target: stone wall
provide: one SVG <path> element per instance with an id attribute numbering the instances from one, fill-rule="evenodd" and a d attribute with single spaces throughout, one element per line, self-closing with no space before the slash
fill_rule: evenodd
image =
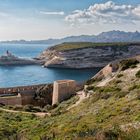
<path id="1" fill-rule="evenodd" d="M 47 86 L 44 84 L 43 85 L 27 86 L 22 87 L 6 88 L 1 88 L 0 91 L 0 104 L 9 105 L 26 105 L 30 104 L 35 105 L 42 105 L 37 101 L 39 100 L 35 100 L 36 91 L 39 87 L 40 88 Z M 47 97 L 45 97 L 45 100 L 46 104 L 49 103 L 56 104 L 65 100 L 71 97 L 76 91 L 81 89 L 82 87 L 83 89 L 83 84 L 81 83 L 76 85 L 76 82 L 73 80 L 58 80 L 60 81 L 55 81 L 53 85 L 53 92 L 52 94 L 52 90 L 47 89 L 48 93 L 47 94 L 45 93 Z"/>
<path id="2" fill-rule="evenodd" d="M 76 88 L 76 82 L 73 80 L 58 80 L 60 81 L 55 81 L 53 87 L 53 92 L 52 103 L 53 105 L 61 102 L 69 98 L 74 94 L 75 94 Z"/>
<path id="3" fill-rule="evenodd" d="M 95 79 L 102 79 L 112 74 L 112 72 L 116 72 L 118 70 L 118 66 L 117 62 L 113 62 L 111 63 L 106 66 L 95 75 L 92 79 L 94 78 Z"/>
<path id="4" fill-rule="evenodd" d="M 37 89 L 38 88 L 46 85 L 47 84 L 42 84 L 40 85 L 24 86 L 16 87 L 4 88 L 0 88 L 0 104 L 9 105 L 22 105 L 33 104 L 34 102 L 34 96 Z"/>
<path id="5" fill-rule="evenodd" d="M 15 94 L 19 93 L 23 91 L 24 92 L 25 91 L 26 92 L 27 90 L 27 93 L 30 89 L 30 91 L 33 90 L 33 91 L 42 86 L 45 86 L 47 84 L 41 84 L 37 85 L 25 86 L 14 87 L 4 88 L 0 88 L 0 95 L 3 94 L 13 94 L 11 93 Z"/>
<path id="6" fill-rule="evenodd" d="M 21 96 L 19 93 L 17 96 L 12 96 L 0 97 L 0 104 L 9 105 L 22 105 L 22 101 Z"/>
<path id="7" fill-rule="evenodd" d="M 24 105 L 33 104 L 34 102 L 34 100 L 35 90 L 28 90 L 20 92 L 22 105 Z"/>

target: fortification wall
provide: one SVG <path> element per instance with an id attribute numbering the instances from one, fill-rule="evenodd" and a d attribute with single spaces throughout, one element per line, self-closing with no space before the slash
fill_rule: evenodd
<path id="1" fill-rule="evenodd" d="M 41 85 L 24 86 L 18 87 L 4 88 L 0 88 L 0 103 L 6 105 L 22 105 L 33 104 L 34 102 L 34 96 L 37 89 L 38 88 L 43 87 L 41 86 L 45 86 L 45 84 L 41 84 Z"/>
<path id="2" fill-rule="evenodd" d="M 22 101 L 21 96 L 19 93 L 17 96 L 13 96 L 1 97 L 0 100 L 0 104 L 9 105 L 22 105 Z"/>
<path id="3" fill-rule="evenodd" d="M 44 83 L 43 85 L 25 86 L 20 87 L 6 88 L 0 88 L 0 103 L 6 105 L 26 105 L 30 104 L 37 105 L 45 104 L 44 102 L 42 102 L 42 103 L 36 100 L 35 100 L 34 96 L 35 98 L 36 91 L 38 88 L 42 88 L 42 86 L 46 86 Z M 76 82 L 73 80 L 58 80 L 60 81 L 55 81 L 53 85 L 53 92 L 52 94 L 52 89 L 50 90 L 48 89 L 47 91 L 49 92 L 45 95 L 47 96 L 44 101 L 45 101 L 47 105 L 47 103 L 49 103 L 56 104 L 65 100 L 69 98 L 78 90 L 82 88 L 83 88 L 83 86 L 82 84 L 76 85 Z M 50 88 L 52 87 L 47 87 Z M 12 95 L 14 96 L 11 96 Z M 41 99 L 40 100 L 41 102 Z"/>
<path id="4" fill-rule="evenodd" d="M 58 103 L 62 102 L 62 101 L 67 99 L 74 94 L 75 94 L 76 88 L 76 82 L 73 80 L 58 80 L 60 81 L 56 81 L 54 82 L 53 91 L 52 103 L 53 105 Z"/>
<path id="5" fill-rule="evenodd" d="M 22 92 L 23 90 L 23 92 L 26 91 L 33 90 L 33 91 L 42 86 L 45 86 L 47 84 L 41 84 L 37 85 L 25 86 L 14 87 L 4 88 L 0 88 L 0 94 L 12 94 L 13 92 L 13 94 Z"/>
<path id="6" fill-rule="evenodd" d="M 96 74 L 93 78 L 98 79 L 103 79 L 103 78 L 108 76 L 112 74 L 112 72 L 114 72 L 118 70 L 118 66 L 117 62 L 113 62 L 111 63 L 106 66 Z"/>
<path id="7" fill-rule="evenodd" d="M 28 90 L 20 92 L 21 95 L 21 99 L 22 105 L 33 104 L 34 100 L 35 90 Z"/>

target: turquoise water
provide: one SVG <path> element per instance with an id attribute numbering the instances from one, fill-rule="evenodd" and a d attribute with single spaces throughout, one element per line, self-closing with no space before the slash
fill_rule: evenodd
<path id="1" fill-rule="evenodd" d="M 73 79 L 79 81 L 84 81 L 88 79 L 98 72 L 100 68 L 90 69 L 77 70 L 73 69 L 67 69 L 49 68 L 44 68 L 40 66 L 32 65 L 28 65 L 30 66 L 0 66 L 0 87 L 11 87 L 16 86 L 29 85 L 45 83 L 50 83 L 54 81 L 55 80 L 69 79 Z M 42 45 L 20 44 L 16 45 L 12 44 L 1 44 L 0 47 L 0 55 L 2 55 L 7 50 L 11 51 L 13 53 L 18 56 L 25 57 L 35 57 L 38 55 L 50 45 Z"/>

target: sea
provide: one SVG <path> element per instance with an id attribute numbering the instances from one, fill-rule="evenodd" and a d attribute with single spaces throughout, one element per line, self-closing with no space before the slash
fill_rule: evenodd
<path id="1" fill-rule="evenodd" d="M 41 66 L 37 65 L 27 65 L 25 66 L 0 66 L 0 88 L 9 87 L 21 86 L 32 85 L 48 83 L 51 83 L 56 80 L 72 79 L 77 81 L 78 82 L 82 82 L 87 80 L 94 76 L 100 69 L 101 68 L 87 69 L 77 69 L 79 70 L 73 69 L 45 68 Z M 32 58 L 38 57 L 40 53 L 52 45 L 40 44 L 0 44 L 0 55 L 1 55 L 5 54 L 7 50 L 19 57 Z"/>

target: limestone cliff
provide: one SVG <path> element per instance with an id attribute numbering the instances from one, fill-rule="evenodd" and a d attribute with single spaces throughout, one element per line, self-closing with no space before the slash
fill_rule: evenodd
<path id="1" fill-rule="evenodd" d="M 38 59 L 42 61 L 44 66 L 47 67 L 70 68 L 86 68 L 103 67 L 109 63 L 110 62 L 124 58 L 126 58 L 134 56 L 140 54 L 140 43 L 62 43 L 64 44 L 57 45 L 50 48 L 46 50 L 40 55 Z"/>

